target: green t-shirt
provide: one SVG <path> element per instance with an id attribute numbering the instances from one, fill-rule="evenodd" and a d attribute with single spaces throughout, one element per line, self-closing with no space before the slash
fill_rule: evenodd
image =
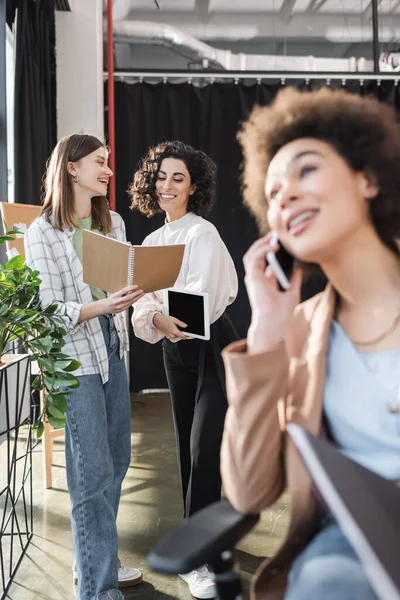
<path id="1" fill-rule="evenodd" d="M 92 227 L 92 217 L 90 216 L 87 218 L 81 219 L 77 219 L 74 225 L 75 230 L 74 235 L 72 239 L 73 246 L 77 255 L 82 263 L 82 230 L 86 229 L 91 231 Z M 107 293 L 100 289 L 92 286 L 90 286 L 92 297 L 94 301 L 103 299 L 107 297 Z"/>

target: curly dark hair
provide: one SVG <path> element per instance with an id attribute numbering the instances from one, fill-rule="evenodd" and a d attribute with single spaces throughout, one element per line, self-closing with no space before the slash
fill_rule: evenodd
<path id="1" fill-rule="evenodd" d="M 167 158 L 181 159 L 185 164 L 190 175 L 192 185 L 197 185 L 194 194 L 189 196 L 187 212 L 192 212 L 200 216 L 207 216 L 215 203 L 216 195 L 216 175 L 217 169 L 213 160 L 203 152 L 179 141 L 165 141 L 149 149 L 145 157 L 143 157 L 135 174 L 132 182 L 128 189 L 128 193 L 131 198 L 131 208 L 136 208 L 148 217 L 163 212 L 159 206 L 155 189 L 158 174 L 162 161 Z"/>
<path id="2" fill-rule="evenodd" d="M 262 231 L 268 228 L 266 216 L 265 179 L 269 164 L 276 153 L 286 144 L 300 138 L 315 138 L 329 143 L 354 171 L 368 173 L 375 178 L 379 191 L 378 195 L 370 201 L 370 215 L 376 230 L 382 241 L 395 252 L 399 252 L 396 240 L 400 235 L 400 130 L 394 110 L 372 98 L 358 96 L 343 90 L 333 90 L 325 88 L 310 92 L 301 92 L 293 88 L 287 88 L 280 91 L 271 105 L 263 107 L 258 106 L 254 108 L 248 120 L 243 125 L 237 136 L 244 154 L 243 189 L 244 201 L 256 217 Z"/>

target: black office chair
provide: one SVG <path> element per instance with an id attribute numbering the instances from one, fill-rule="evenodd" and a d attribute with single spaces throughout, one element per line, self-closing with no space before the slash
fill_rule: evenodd
<path id="1" fill-rule="evenodd" d="M 234 600 L 241 597 L 241 585 L 240 580 L 234 568 L 233 548 L 255 525 L 259 519 L 259 515 L 240 514 L 226 501 L 208 506 L 194 515 L 166 536 L 148 556 L 148 562 L 149 568 L 159 573 L 170 575 L 177 575 L 181 573 L 187 573 L 207 563 L 214 575 L 217 591 L 217 599 L 222 600 Z"/>

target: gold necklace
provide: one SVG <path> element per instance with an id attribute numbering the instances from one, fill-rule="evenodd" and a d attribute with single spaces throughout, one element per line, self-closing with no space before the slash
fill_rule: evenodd
<path id="1" fill-rule="evenodd" d="M 365 342 L 367 341 L 356 341 L 352 340 L 354 345 L 363 347 L 368 346 L 376 345 L 377 344 L 392 333 L 396 328 L 400 320 L 400 311 L 395 317 L 392 323 L 388 329 L 384 331 L 384 333 L 372 340 Z"/>

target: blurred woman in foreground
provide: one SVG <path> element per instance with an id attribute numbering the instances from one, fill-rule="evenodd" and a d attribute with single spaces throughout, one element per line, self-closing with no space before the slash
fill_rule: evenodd
<path id="1" fill-rule="evenodd" d="M 269 228 L 277 232 L 281 245 L 300 262 L 318 265 L 329 281 L 326 291 L 298 306 L 302 274 L 301 267 L 294 270 L 289 290 L 281 292 L 271 268 L 266 268 L 265 253 L 279 249 L 271 243 L 271 232 L 254 243 L 245 256 L 246 285 L 253 312 L 247 340 L 236 343 L 224 351 L 229 405 L 222 448 L 222 470 L 224 487 L 231 502 L 240 512 L 260 512 L 277 500 L 286 486 L 291 494 L 292 512 L 288 535 L 277 555 L 262 565 L 252 588 L 253 599 L 315 600 L 375 600 L 375 595 L 359 560 L 334 518 L 320 507 L 312 489 L 312 483 L 290 439 L 284 434 L 287 422 L 296 422 L 317 436 L 323 430 L 347 456 L 388 479 L 400 480 L 400 406 L 398 393 L 400 382 L 400 258 L 396 240 L 400 234 L 400 132 L 392 109 L 371 99 L 358 97 L 342 91 L 322 90 L 304 93 L 285 88 L 269 107 L 256 108 L 238 135 L 245 155 L 245 199 L 264 226 L 266 212 Z"/>

